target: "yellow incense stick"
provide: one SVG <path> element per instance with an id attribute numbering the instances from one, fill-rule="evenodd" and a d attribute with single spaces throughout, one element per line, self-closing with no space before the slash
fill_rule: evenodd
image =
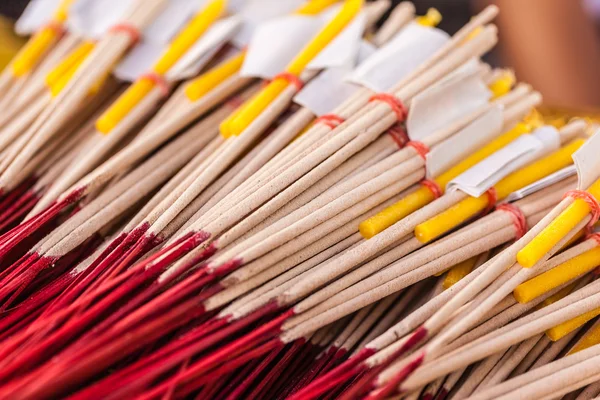
<path id="1" fill-rule="evenodd" d="M 578 316 L 572 319 L 547 330 L 546 334 L 549 339 L 553 341 L 557 341 L 583 325 L 600 314 L 600 307 L 593 310 Z"/>
<path id="2" fill-rule="evenodd" d="M 312 0 L 307 2 L 295 11 L 295 14 L 308 15 L 314 15 L 318 14 L 327 8 L 342 0 Z"/>
<path id="3" fill-rule="evenodd" d="M 548 292 L 572 280 L 589 272 L 600 265 L 600 247 L 596 247 L 573 258 L 521 284 L 515 288 L 513 294 L 516 300 L 521 303 L 527 303 Z"/>
<path id="4" fill-rule="evenodd" d="M 398 202 L 388 207 L 379 213 L 362 222 L 359 226 L 360 233 L 367 239 L 371 238 L 412 213 L 435 200 L 435 196 L 429 188 L 423 186 Z M 518 123 L 514 128 L 503 134 L 469 156 L 465 159 L 442 174 L 433 180 L 443 192 L 445 187 L 451 180 L 512 141 L 523 134 L 530 132 L 533 128 L 530 124 Z"/>
<path id="5" fill-rule="evenodd" d="M 338 13 L 304 48 L 291 62 L 286 68 L 285 73 L 298 77 L 309 63 L 351 22 L 361 9 L 362 5 L 362 0 L 346 0 Z M 221 125 L 221 132 L 223 136 L 228 137 L 241 134 L 288 86 L 291 82 L 281 77 L 275 79 L 260 92 L 246 103 L 240 107 L 238 111 L 231 117 L 225 120 Z"/>
<path id="6" fill-rule="evenodd" d="M 166 51 L 153 67 L 151 72 L 159 76 L 164 76 L 181 58 L 189 49 L 210 27 L 214 22 L 222 16 L 226 9 L 226 0 L 213 0 L 196 15 L 177 36 L 172 42 Z M 129 87 L 98 120 L 96 126 L 97 130 L 103 133 L 107 134 L 134 108 L 156 87 L 156 81 L 148 77 L 142 77 Z"/>
<path id="7" fill-rule="evenodd" d="M 501 73 L 499 77 L 490 84 L 489 87 L 493 94 L 493 99 L 503 96 L 505 93 L 509 92 L 514 85 L 516 80 L 516 78 L 513 72 L 506 70 Z"/>
<path id="8" fill-rule="evenodd" d="M 74 0 L 63 0 L 55 12 L 51 21 L 43 27 L 36 33 L 32 37 L 16 56 L 11 65 L 12 73 L 14 77 L 19 78 L 27 74 L 38 64 L 42 57 L 59 39 L 62 35 L 63 26 L 68 16 L 68 9 Z"/>
<path id="9" fill-rule="evenodd" d="M 555 172 L 572 164 L 572 154 L 584 144 L 584 140 L 577 139 L 553 153 L 505 177 L 494 186 L 496 193 L 497 200 L 502 200 L 510 194 Z M 486 193 L 478 197 L 470 197 L 451 207 L 447 210 L 424 222 L 415 228 L 415 235 L 421 242 L 426 243 L 440 236 L 473 217 L 493 204 L 489 204 L 490 198 Z"/>
<path id="10" fill-rule="evenodd" d="M 473 269 L 478 258 L 478 256 L 466 260 L 456 265 L 449 270 L 445 277 L 442 285 L 444 289 L 448 289 L 458 282 L 470 273 Z"/>
<path id="11" fill-rule="evenodd" d="M 433 8 L 429 8 L 426 14 L 422 16 L 415 18 L 416 22 L 423 26 L 434 27 L 438 25 L 442 20 L 442 15 L 437 9 Z"/>
<path id="12" fill-rule="evenodd" d="M 596 324 L 598 325 L 592 327 L 578 342 L 569 352 L 568 355 L 584 350 L 600 343 L 600 324 Z"/>
<path id="13" fill-rule="evenodd" d="M 190 101 L 196 101 L 205 95 L 228 78 L 237 72 L 238 72 L 242 65 L 246 54 L 246 52 L 241 52 L 241 53 L 219 64 L 197 78 L 188 83 L 185 89 L 185 94 Z"/>
<path id="14" fill-rule="evenodd" d="M 533 266 L 561 240 L 592 212 L 590 205 L 585 201 L 581 199 L 576 199 L 568 207 L 517 254 L 517 260 L 521 266 L 528 268 Z M 600 199 L 600 180 L 598 180 L 588 188 L 587 192 L 592 195 L 595 199 Z"/>
<path id="15" fill-rule="evenodd" d="M 68 73 L 75 66 L 80 64 L 95 47 L 95 43 L 91 41 L 85 41 L 69 54 L 54 68 L 47 74 L 45 81 L 47 86 L 51 87 L 55 85 L 61 77 Z"/>

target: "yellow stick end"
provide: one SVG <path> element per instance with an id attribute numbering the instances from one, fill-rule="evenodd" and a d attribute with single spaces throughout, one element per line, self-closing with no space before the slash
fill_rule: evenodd
<path id="1" fill-rule="evenodd" d="M 600 324 L 593 327 L 587 332 L 569 352 L 568 355 L 574 354 L 575 353 L 586 349 L 600 343 Z"/>
<path id="2" fill-rule="evenodd" d="M 390 206 L 359 224 L 359 230 L 361 234 L 365 239 L 369 239 L 401 220 L 415 211 L 432 202 L 435 198 L 431 191 L 425 187 L 420 187 L 419 189 L 403 198 L 403 199 Z"/>
<path id="3" fill-rule="evenodd" d="M 420 224 L 416 227 L 414 232 L 417 239 L 423 243 L 427 243 L 453 229 L 469 219 L 475 216 L 482 211 L 489 205 L 488 196 L 485 194 L 477 198 L 468 198 L 451 207 L 447 210 Z"/>
<path id="4" fill-rule="evenodd" d="M 216 66 L 192 81 L 185 87 L 185 93 L 190 101 L 197 101 L 234 74 L 239 71 L 243 63 L 246 53 L 244 51 L 238 55 L 231 58 Z"/>
<path id="5" fill-rule="evenodd" d="M 473 269 L 478 258 L 478 256 L 466 260 L 452 267 L 448 272 L 446 276 L 442 285 L 444 289 L 448 289 L 458 282 L 470 273 Z"/>
<path id="6" fill-rule="evenodd" d="M 130 86 L 99 118 L 96 123 L 96 129 L 103 134 L 107 134 L 119 124 L 142 100 L 155 87 L 155 83 L 150 79 L 142 78 Z"/>
<path id="7" fill-rule="evenodd" d="M 554 327 L 546 331 L 546 334 L 549 339 L 553 341 L 557 341 L 583 325 L 600 314 L 600 307 L 572 319 Z"/>
<path id="8" fill-rule="evenodd" d="M 522 267 L 531 268 L 540 260 L 587 216 L 590 211 L 589 205 L 583 200 L 577 199 L 529 243 L 517 254 L 517 261 Z"/>
<path id="9" fill-rule="evenodd" d="M 435 8 L 429 8 L 426 14 L 422 16 L 420 16 L 415 19 L 417 23 L 423 26 L 430 27 L 436 27 L 442 20 L 442 14 Z"/>

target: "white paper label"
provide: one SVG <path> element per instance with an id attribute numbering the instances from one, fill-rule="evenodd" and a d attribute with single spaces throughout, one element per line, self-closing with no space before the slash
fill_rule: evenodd
<path id="1" fill-rule="evenodd" d="M 243 24 L 240 30 L 232 40 L 233 44 L 240 48 L 248 45 L 254 32 L 259 25 L 274 18 L 285 15 L 290 14 L 304 3 L 304 0 L 242 0 L 238 0 L 230 3 L 229 8 L 243 19 Z"/>
<path id="2" fill-rule="evenodd" d="M 58 8 L 62 0 L 31 0 L 20 17 L 16 22 L 15 27 L 16 32 L 20 35 L 29 35 L 35 32 L 45 24 L 51 21 L 53 15 Z"/>
<path id="3" fill-rule="evenodd" d="M 498 136 L 502 132 L 503 122 L 503 114 L 501 106 L 495 106 L 461 130 L 439 145 L 434 147 L 426 156 L 426 167 L 428 180 L 438 176 L 460 161 L 474 151 L 482 147 Z"/>
<path id="4" fill-rule="evenodd" d="M 304 47 L 309 41 L 321 28 L 323 24 L 321 20 L 317 18 L 297 15 L 289 15 L 264 23 L 257 28 L 250 41 L 244 63 L 239 74 L 248 77 L 259 77 L 265 79 L 270 79 L 284 70 L 289 63 Z"/>
<path id="5" fill-rule="evenodd" d="M 544 126 L 531 134 L 523 135 L 513 141 L 457 177 L 448 184 L 447 190 L 461 190 L 471 196 L 479 197 L 499 181 L 511 173 L 553 150 L 557 149 L 560 144 L 558 131 L 554 127 Z"/>
<path id="6" fill-rule="evenodd" d="M 335 6 L 316 16 L 294 15 L 288 15 L 273 19 L 260 25 L 255 31 L 251 38 L 246 57 L 240 73 L 243 76 L 270 79 L 285 70 L 287 66 L 305 47 L 335 16 L 339 10 L 339 6 Z M 307 69 L 315 70 L 336 67 L 350 66 L 354 65 L 360 46 L 361 39 L 366 23 L 366 17 L 361 13 L 308 64 Z"/>
<path id="7" fill-rule="evenodd" d="M 412 100 L 406 125 L 408 134 L 411 140 L 421 141 L 428 136 L 451 123 L 469 114 L 488 103 L 491 93 L 480 77 L 477 62 L 469 62 L 446 78 L 418 95 Z"/>
<path id="8" fill-rule="evenodd" d="M 439 29 L 425 27 L 415 23 L 411 23 L 358 67 L 349 79 L 353 82 L 366 87 L 375 92 L 385 92 L 414 70 L 445 44 L 449 41 L 449 35 Z"/>
<path id="9" fill-rule="evenodd" d="M 196 76 L 201 70 L 223 46 L 237 31 L 241 25 L 241 19 L 235 15 L 217 22 L 204 34 L 168 72 L 167 79 L 171 81 L 175 81 L 190 78 Z"/>
<path id="10" fill-rule="evenodd" d="M 295 96 L 294 101 L 312 111 L 315 115 L 320 116 L 331 113 L 346 100 L 362 87 L 347 81 L 347 76 L 352 73 L 352 68 L 346 67 L 339 68 L 330 68 L 323 71 L 304 86 L 302 90 Z M 358 61 L 359 63 L 375 51 L 374 47 L 367 42 L 363 42 L 359 51 Z"/>
<path id="11" fill-rule="evenodd" d="M 573 160 L 574 160 L 578 175 L 578 190 L 587 190 L 596 180 L 600 179 L 600 129 L 595 132 L 593 136 L 584 143 L 573 155 Z"/>
<path id="12" fill-rule="evenodd" d="M 113 26 L 122 21 L 134 2 L 133 0 L 77 0 L 71 7 L 69 11 L 69 18 L 67 23 L 69 30 L 89 39 L 99 39 Z"/>
<path id="13" fill-rule="evenodd" d="M 312 70 L 319 70 L 327 68 L 332 68 L 355 67 L 361 45 L 362 38 L 366 25 L 366 15 L 361 13 L 355 17 L 351 23 L 337 36 L 308 64 L 307 69 Z"/>
<path id="14" fill-rule="evenodd" d="M 164 8 L 149 26 L 144 31 L 144 41 L 150 41 L 154 43 L 160 43 L 165 44 L 170 42 L 180 31 L 191 18 L 205 7 L 207 0 L 169 0 Z"/>
<path id="15" fill-rule="evenodd" d="M 510 194 L 505 200 L 507 202 L 513 202 L 521 199 L 539 191 L 563 180 L 576 174 L 577 172 L 575 165 L 571 165 L 562 169 L 523 188 Z"/>

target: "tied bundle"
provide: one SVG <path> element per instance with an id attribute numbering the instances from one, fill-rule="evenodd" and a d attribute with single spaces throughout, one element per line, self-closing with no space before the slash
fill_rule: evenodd
<path id="1" fill-rule="evenodd" d="M 48 20 L 21 19 L 21 25 L 36 25 L 37 32 L 0 77 L 2 112 L 0 119 L 0 397 L 17 399 L 218 398 L 344 398 L 549 398 L 577 391 L 582 399 L 600 393 L 598 302 L 600 293 L 594 270 L 600 265 L 600 240 L 594 229 L 600 214 L 600 137 L 581 119 L 558 126 L 547 125 L 534 111 L 542 96 L 508 70 L 494 69 L 480 59 L 497 43 L 496 7 L 487 7 L 451 37 L 436 27 L 442 16 L 434 9 L 419 17 L 409 1 L 397 5 L 379 29 L 376 23 L 391 6 L 387 0 L 250 1 L 78 0 L 61 2 L 57 11 L 43 1 L 31 6 Z"/>

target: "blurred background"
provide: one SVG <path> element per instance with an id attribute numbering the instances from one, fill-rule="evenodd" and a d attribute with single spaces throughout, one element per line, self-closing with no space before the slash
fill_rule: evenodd
<path id="1" fill-rule="evenodd" d="M 430 6 L 436 8 L 443 14 L 443 20 L 439 27 L 452 34 L 469 20 L 470 16 L 490 3 L 500 7 L 500 15 L 496 22 L 499 27 L 500 43 L 496 50 L 486 60 L 494 66 L 511 66 L 520 81 L 528 82 L 544 95 L 546 110 L 575 114 L 600 115 L 600 0 L 413 0 L 419 14 L 424 14 Z M 18 17 L 27 4 L 28 0 L 0 0 L 0 14 L 4 17 L 0 22 L 0 68 L 2 64 L 2 54 L 9 54 L 23 42 L 11 33 L 11 21 Z M 395 5 L 402 0 L 392 0 Z"/>

